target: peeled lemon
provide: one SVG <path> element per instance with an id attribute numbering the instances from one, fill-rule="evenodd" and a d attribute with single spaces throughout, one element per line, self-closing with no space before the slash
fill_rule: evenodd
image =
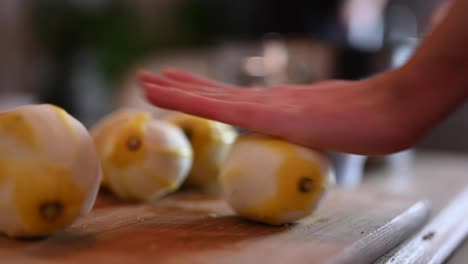
<path id="1" fill-rule="evenodd" d="M 221 166 L 238 134 L 233 127 L 229 125 L 215 121 L 186 114 L 182 113 L 175 113 L 167 118 L 168 121 L 182 129 L 189 140 L 193 150 L 194 158 L 192 167 L 188 177 L 185 183 L 188 186 L 194 187 L 204 191 L 212 192 L 217 190 L 219 186 L 218 178 Z"/>
<path id="2" fill-rule="evenodd" d="M 83 125 L 60 108 L 50 105 L 42 104 L 24 106 L 0 113 L 0 231 L 12 237 L 29 237 L 46 236 L 64 228 L 79 217 L 88 213 L 91 209 L 96 198 L 100 180 L 100 169 L 99 160 L 91 138 L 86 129 Z"/>
<path id="3" fill-rule="evenodd" d="M 93 127 L 91 131 L 103 166 L 104 182 L 107 187 L 120 198 L 129 200 L 146 201 L 154 201 L 178 189 L 187 176 L 192 164 L 192 150 L 190 144 L 180 129 L 166 122 L 153 119 L 149 112 L 129 109 L 122 109 L 110 114 Z"/>
<path id="4" fill-rule="evenodd" d="M 259 135 L 241 135 L 233 146 L 222 168 L 220 178 L 221 186 L 226 200 L 240 216 L 259 222 L 274 225 L 291 223 L 312 213 L 330 184 L 334 182 L 334 177 L 329 160 L 322 153 L 275 138 Z"/>
<path id="5" fill-rule="evenodd" d="M 127 121 L 137 113 L 138 113 L 138 110 L 131 108 L 122 108 L 111 113 L 107 116 L 91 129 L 91 134 L 95 143 L 98 145 L 102 143 L 107 140 L 107 138 L 112 131 L 118 126 L 123 123 Z M 107 187 L 107 181 L 106 174 L 102 174 L 101 185 Z M 102 151 L 102 148 L 98 148 L 98 151 Z"/>

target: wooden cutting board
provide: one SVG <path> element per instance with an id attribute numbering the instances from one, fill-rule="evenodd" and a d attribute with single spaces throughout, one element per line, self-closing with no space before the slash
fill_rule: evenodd
<path id="1" fill-rule="evenodd" d="M 285 263 L 370 263 L 414 233 L 424 224 L 429 214 L 429 205 L 425 202 L 414 198 L 390 196 L 370 191 L 348 191 L 335 189 L 329 193 L 315 214 L 293 225 L 278 227 L 268 226 L 247 221 L 235 216 L 227 204 L 218 197 L 187 193 L 182 193 L 168 197 L 154 205 L 142 205 L 120 204 L 101 197 L 92 213 L 63 232 L 44 240 L 28 241 L 21 241 L 0 237 L 0 262 L 12 264 L 73 263 L 112 263 L 116 264 L 149 263 Z"/>

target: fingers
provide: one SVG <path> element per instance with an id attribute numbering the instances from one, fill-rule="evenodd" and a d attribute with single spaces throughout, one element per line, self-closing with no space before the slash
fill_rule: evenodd
<path id="1" fill-rule="evenodd" d="M 147 72 L 141 72 L 139 75 L 139 81 L 142 82 L 152 83 L 158 85 L 171 87 L 185 90 L 193 92 L 206 92 L 213 93 L 234 92 L 233 89 L 227 89 L 220 87 L 215 87 L 184 82 L 179 81 L 168 78 Z M 240 90 L 239 88 L 234 91 Z"/>
<path id="2" fill-rule="evenodd" d="M 277 125 L 284 117 L 278 108 L 267 105 L 254 103 L 235 101 L 229 101 L 219 100 L 210 96 L 206 96 L 181 90 L 158 85 L 151 83 L 143 83 L 142 85 L 148 100 L 155 105 L 164 108 L 179 111 L 222 122 L 268 134 L 277 130 L 281 127 Z"/>
<path id="3" fill-rule="evenodd" d="M 293 132 L 290 128 L 297 126 L 298 115 L 296 107 L 284 106 L 283 102 L 288 98 L 287 94 L 266 89 L 243 89 L 216 83 L 173 70 L 165 70 L 165 76 L 160 76 L 150 73 L 140 72 L 139 77 L 140 85 L 143 89 L 149 102 L 159 107 L 191 114 L 209 119 L 215 120 L 261 133 L 281 137 L 286 137 Z"/>
<path id="4" fill-rule="evenodd" d="M 240 88 L 235 86 L 221 83 L 206 79 L 203 78 L 198 76 L 175 69 L 171 68 L 166 68 L 162 70 L 164 76 L 170 79 L 175 80 L 182 82 L 200 85 L 215 88 Z"/>
<path id="5" fill-rule="evenodd" d="M 140 72 L 139 75 L 139 81 L 145 83 L 145 82 L 163 86 L 167 86 L 186 90 L 200 92 L 218 92 L 223 90 L 225 89 L 213 87 L 203 85 L 199 85 L 190 83 L 182 82 L 174 80 L 161 76 L 147 72 Z"/>
<path id="6" fill-rule="evenodd" d="M 139 72 L 138 78 L 140 85 L 143 86 L 146 84 L 153 84 L 155 85 L 173 89 L 179 89 L 184 91 L 219 100 L 232 101 L 247 102 L 259 97 L 258 93 L 263 91 L 256 89 L 256 90 L 236 88 L 208 87 L 203 85 L 199 85 L 190 83 L 186 83 L 174 80 L 161 76 L 146 72 Z"/>
<path id="7" fill-rule="evenodd" d="M 166 68 L 162 70 L 164 77 L 175 81 L 194 84 L 206 87 L 214 88 L 233 89 L 231 88 L 238 89 L 243 89 L 247 88 L 250 90 L 255 90 L 257 91 L 264 90 L 264 87 L 255 85 L 244 87 L 217 82 L 210 80 L 185 72 L 176 69 L 170 68 Z"/>

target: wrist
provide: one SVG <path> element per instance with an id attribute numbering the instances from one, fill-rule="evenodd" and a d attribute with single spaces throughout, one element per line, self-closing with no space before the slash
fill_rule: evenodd
<path id="1" fill-rule="evenodd" d="M 368 89 L 372 91 L 375 102 L 375 111 L 380 118 L 381 131 L 386 131 L 385 144 L 389 146 L 385 152 L 391 153 L 403 150 L 411 147 L 417 143 L 427 129 L 422 125 L 429 117 L 424 115 L 424 110 L 417 110 L 419 102 L 417 93 L 410 88 L 411 84 L 406 78 L 404 69 L 399 68 L 381 74 L 367 80 L 366 82 Z"/>
<path id="2" fill-rule="evenodd" d="M 384 88 L 386 101 L 384 102 L 386 114 L 389 116 L 389 123 L 402 128 L 402 137 L 406 137 L 408 141 L 418 141 L 426 133 L 460 105 L 461 105 L 468 96 L 468 67 L 447 63 L 440 63 L 438 64 L 407 64 L 402 67 L 381 75 L 375 80 L 381 83 Z"/>
<path id="3" fill-rule="evenodd" d="M 410 113 L 423 112 L 427 113 L 427 122 L 432 123 L 436 123 L 443 119 L 465 101 L 468 96 L 468 63 L 452 62 L 445 60 L 437 60 L 437 63 L 411 64 L 406 65 L 398 70 L 398 75 L 397 79 L 399 84 L 397 87 L 403 98 L 406 98 L 406 103 L 408 108 L 414 110 Z"/>

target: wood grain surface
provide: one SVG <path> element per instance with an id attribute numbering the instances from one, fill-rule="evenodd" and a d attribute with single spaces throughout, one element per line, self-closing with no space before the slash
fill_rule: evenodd
<path id="1" fill-rule="evenodd" d="M 348 191 L 336 189 L 328 194 L 315 214 L 292 225 L 276 227 L 250 222 L 235 216 L 227 204 L 219 197 L 188 193 L 180 193 L 169 197 L 153 205 L 122 204 L 111 200 L 106 196 L 100 197 L 93 212 L 66 230 L 47 239 L 34 241 L 14 240 L 0 236 L 0 262 L 9 264 L 78 263 L 244 263 L 370 263 L 397 245 L 420 228 L 427 219 L 429 214 L 428 204 L 423 201 L 409 197 L 389 196 L 378 192 L 366 191 Z"/>
<path id="2" fill-rule="evenodd" d="M 397 159 L 389 164 L 368 170 L 363 183 L 358 189 L 382 189 L 389 193 L 397 195 L 414 195 L 418 197 L 425 197 L 431 203 L 431 213 L 430 220 L 424 228 L 393 250 L 388 252 L 379 259 L 377 263 L 401 264 L 410 263 L 426 263 L 437 264 L 441 263 L 460 264 L 468 264 L 466 251 L 462 251 L 451 259 L 446 260 L 460 244 L 468 234 L 468 186 L 468 154 L 439 151 L 418 150 L 407 159 Z"/>
<path id="3" fill-rule="evenodd" d="M 464 239 L 468 229 L 468 221 L 466 221 L 466 215 L 468 211 L 468 187 L 464 192 L 459 195 L 443 210 L 438 214 L 421 230 L 411 239 L 407 241 L 400 247 L 389 253 L 387 258 L 383 257 L 378 260 L 375 264 L 434 264 L 443 263 L 456 247 Z"/>

